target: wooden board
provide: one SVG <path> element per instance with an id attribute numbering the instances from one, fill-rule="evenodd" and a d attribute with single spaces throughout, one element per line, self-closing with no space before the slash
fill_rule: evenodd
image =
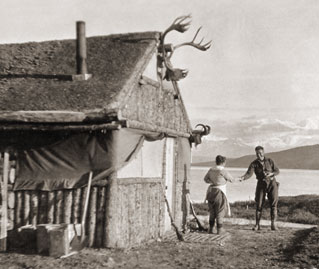
<path id="1" fill-rule="evenodd" d="M 166 164 L 165 171 L 165 179 L 166 195 L 169 205 L 170 208 L 173 215 L 172 217 L 174 218 L 175 205 L 174 196 L 175 189 L 174 182 L 174 139 L 172 138 L 167 138 L 166 143 L 166 156 L 165 160 Z M 168 213 L 166 209 L 165 218 L 165 231 L 167 231 L 171 230 L 171 221 Z"/>
<path id="2" fill-rule="evenodd" d="M 216 243 L 218 244 L 223 243 L 231 237 L 231 233 L 226 232 L 222 234 L 211 234 L 199 232 L 192 232 L 184 235 L 185 242 L 200 243 Z M 178 240 L 175 233 L 171 231 L 167 232 L 164 236 L 164 241 L 176 241 Z"/>
<path id="3" fill-rule="evenodd" d="M 1 187 L 0 185 L 1 191 L 1 202 L 0 229 L 0 251 L 6 251 L 7 249 L 7 188 L 9 172 L 9 153 L 5 151 L 4 155 L 3 170 L 3 175 L 1 181 Z"/>

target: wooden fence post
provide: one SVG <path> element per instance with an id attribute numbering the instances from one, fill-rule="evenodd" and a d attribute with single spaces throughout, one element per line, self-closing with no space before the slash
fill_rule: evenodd
<path id="1" fill-rule="evenodd" d="M 7 151 L 4 153 L 3 170 L 3 176 L 1 182 L 1 211 L 0 219 L 1 223 L 0 228 L 0 251 L 4 252 L 5 251 L 7 250 L 7 188 L 9 172 L 9 154 Z"/>

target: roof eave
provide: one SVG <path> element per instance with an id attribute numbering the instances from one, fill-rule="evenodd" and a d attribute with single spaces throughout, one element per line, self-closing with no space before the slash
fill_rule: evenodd
<path id="1" fill-rule="evenodd" d="M 78 111 L 54 111 L 56 110 L 50 111 L 0 111 L 0 122 L 5 123 L 11 123 L 15 124 L 20 123 L 48 123 L 52 124 L 57 123 L 85 123 L 104 122 L 104 123 L 112 121 L 117 120 L 121 118 L 120 113 L 118 109 L 96 109 L 92 110 L 87 110 L 82 112 Z"/>

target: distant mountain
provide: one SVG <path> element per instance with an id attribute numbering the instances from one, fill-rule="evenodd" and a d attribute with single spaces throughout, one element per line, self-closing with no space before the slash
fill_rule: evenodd
<path id="1" fill-rule="evenodd" d="M 200 162 L 205 161 L 212 158 L 217 155 L 221 155 L 229 157 L 235 158 L 247 155 L 254 151 L 254 146 L 248 146 L 243 143 L 238 139 L 229 139 L 222 141 L 218 141 L 204 140 L 197 148 L 193 147 L 192 152 L 193 162 Z"/>
<path id="2" fill-rule="evenodd" d="M 266 152 L 276 152 L 309 145 L 319 144 L 319 116 L 316 114 L 301 121 L 297 118 L 288 120 L 284 118 L 278 119 L 279 118 L 259 117 L 255 116 L 243 118 L 236 120 L 226 120 L 222 117 L 211 121 L 203 119 L 193 120 L 195 128 L 196 123 L 202 122 L 211 126 L 211 133 L 207 136 L 203 137 L 203 142 L 197 148 L 193 147 L 192 152 L 193 163 L 203 162 L 212 159 L 218 154 L 226 156 L 228 158 L 237 158 L 251 154 L 254 154 L 254 149 L 257 145 L 261 145 L 265 148 Z"/>
<path id="3" fill-rule="evenodd" d="M 304 169 L 319 170 L 319 144 L 315 144 L 317 145 L 305 146 L 297 147 L 292 149 L 280 151 L 278 152 L 266 153 L 266 156 L 274 160 L 276 164 L 279 168 L 292 169 Z M 227 167 L 239 167 L 248 168 L 249 164 L 257 157 L 254 155 L 247 155 L 239 158 L 229 159 L 227 161 Z M 195 163 L 192 165 L 203 166 L 213 166 L 214 161 Z"/>

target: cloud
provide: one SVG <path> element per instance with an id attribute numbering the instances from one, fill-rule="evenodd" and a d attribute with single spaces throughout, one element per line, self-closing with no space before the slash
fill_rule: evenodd
<path id="1" fill-rule="evenodd" d="M 212 151 L 226 154 L 231 157 L 238 157 L 247 154 L 251 154 L 256 146 L 260 145 L 264 146 L 267 152 L 278 151 L 301 146 L 319 144 L 319 117 L 315 116 L 305 120 L 299 121 L 294 121 L 278 119 L 262 118 L 251 117 L 243 119 L 239 121 L 226 121 L 221 119 L 211 122 L 212 126 L 212 133 L 204 139 L 205 141 L 205 150 L 200 149 L 194 154 L 197 155 L 208 154 L 208 151 Z"/>
<path id="2" fill-rule="evenodd" d="M 309 118 L 300 122 L 299 121 L 299 125 L 302 129 L 309 130 L 318 130 L 319 128 L 319 117 L 312 117 L 314 118 Z"/>

